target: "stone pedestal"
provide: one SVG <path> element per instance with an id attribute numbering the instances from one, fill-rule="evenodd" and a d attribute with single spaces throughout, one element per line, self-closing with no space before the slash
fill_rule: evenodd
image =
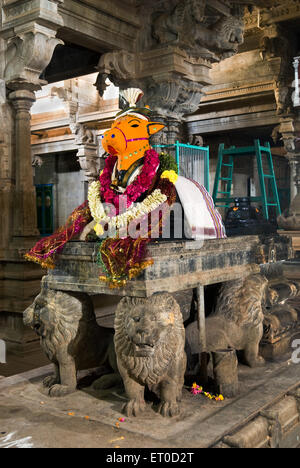
<path id="1" fill-rule="evenodd" d="M 225 397 L 232 398 L 238 394 L 239 387 L 238 378 L 238 361 L 235 350 L 229 349 L 225 350 L 222 350 L 212 353 L 214 374 L 215 381 L 217 388 L 217 392 Z"/>

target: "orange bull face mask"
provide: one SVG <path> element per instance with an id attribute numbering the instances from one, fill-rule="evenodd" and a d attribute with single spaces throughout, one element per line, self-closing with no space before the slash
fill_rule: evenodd
<path id="1" fill-rule="evenodd" d="M 141 118 L 136 114 L 132 113 L 116 119 L 110 130 L 104 133 L 102 145 L 105 151 L 110 154 L 118 157 L 118 171 L 126 171 L 137 161 L 143 157 L 145 152 L 150 149 L 149 138 L 161 130 L 165 127 L 163 124 L 156 122 L 151 122 L 147 119 Z"/>

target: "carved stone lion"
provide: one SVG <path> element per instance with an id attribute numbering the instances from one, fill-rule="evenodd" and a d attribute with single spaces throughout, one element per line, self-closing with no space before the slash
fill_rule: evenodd
<path id="1" fill-rule="evenodd" d="M 227 58 L 237 53 L 239 47 L 244 41 L 244 32 L 245 26 L 242 15 L 237 12 L 229 16 L 223 16 L 214 23 L 210 25 L 205 22 L 206 17 L 205 12 L 208 2 L 205 0 L 189 0 L 182 2 L 178 2 L 173 10 L 161 13 L 154 20 L 152 35 L 159 43 L 164 44 L 176 41 L 181 44 L 185 44 L 188 53 L 199 58 L 205 47 L 208 58 L 209 57 L 216 60 Z"/>
<path id="2" fill-rule="evenodd" d="M 108 388 L 122 381 L 118 373 L 113 341 L 113 330 L 102 328 L 97 324 L 91 299 L 88 295 L 80 293 L 67 293 L 48 289 L 43 286 L 41 292 L 36 298 L 34 302 L 24 313 L 24 323 L 32 327 L 39 336 L 42 348 L 49 359 L 54 365 L 54 375 L 46 378 L 43 383 L 45 387 L 49 387 L 49 395 L 54 398 L 69 394 L 75 391 L 77 386 L 77 370 L 106 366 L 111 375 L 105 375 L 93 385 L 97 388 Z"/>
<path id="3" fill-rule="evenodd" d="M 184 349 L 185 341 L 185 332 L 180 307 L 171 295 L 164 293 L 155 295 L 148 299 L 134 298 L 126 298 L 122 299 L 116 311 L 115 324 L 115 346 L 119 370 L 123 380 L 129 401 L 123 408 L 126 415 L 135 416 L 145 408 L 144 392 L 146 386 L 160 398 L 159 412 L 164 416 L 173 416 L 178 415 L 180 411 L 178 403 L 181 397 L 186 367 L 186 357 Z"/>
<path id="4" fill-rule="evenodd" d="M 231 17 L 225 17 L 220 20 L 213 26 L 212 31 L 213 37 L 212 35 L 211 40 L 216 51 L 217 52 L 221 53 L 222 58 L 227 58 L 237 53 L 238 52 L 238 48 L 244 41 L 244 33 L 245 25 L 243 19 L 239 17 L 229 16 Z M 209 48 L 209 42 L 206 43 L 200 32 L 199 40 L 203 42 Z"/>
<path id="5" fill-rule="evenodd" d="M 268 284 L 268 280 L 263 275 L 252 275 L 247 277 L 225 283 L 221 289 L 215 312 L 207 321 L 207 342 L 208 350 L 232 348 L 238 350 L 243 350 L 245 362 L 251 367 L 255 367 L 264 363 L 263 358 L 259 356 L 259 344 L 263 335 L 263 322 L 264 318 L 263 307 Z"/>
<path id="6" fill-rule="evenodd" d="M 215 352 L 221 350 L 231 349 L 243 351 L 245 363 L 252 367 L 264 364 L 264 359 L 259 356 L 259 345 L 263 335 L 263 323 L 264 319 L 263 306 L 265 299 L 268 284 L 268 280 L 263 275 L 250 275 L 250 276 L 236 280 L 224 283 L 219 294 L 215 311 L 206 319 L 206 328 L 207 352 Z M 187 339 L 193 355 L 199 352 L 198 335 L 197 323 L 193 322 L 187 329 Z"/>
<path id="7" fill-rule="evenodd" d="M 263 325 L 264 317 L 263 308 L 266 297 L 268 282 L 263 275 L 252 275 L 245 278 L 224 283 L 219 294 L 215 311 L 206 320 L 206 336 L 207 344 L 206 351 L 212 353 L 215 384 L 223 395 L 229 398 L 236 396 L 239 390 L 237 360 L 235 351 L 243 351 L 244 362 L 251 367 L 262 366 L 265 361 L 259 354 L 259 347 L 263 334 Z M 186 346 L 189 362 L 194 361 L 194 356 L 201 352 L 199 340 L 198 322 L 193 322 L 186 330 L 187 341 Z"/>

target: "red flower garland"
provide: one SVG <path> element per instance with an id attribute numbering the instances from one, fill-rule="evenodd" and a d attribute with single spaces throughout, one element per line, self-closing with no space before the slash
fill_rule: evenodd
<path id="1" fill-rule="evenodd" d="M 100 190 L 102 201 L 114 205 L 117 211 L 115 214 L 119 214 L 119 206 L 121 199 L 126 197 L 127 209 L 144 193 L 150 188 L 160 163 L 159 154 L 153 150 L 148 150 L 144 156 L 145 160 L 142 171 L 132 184 L 130 184 L 122 195 L 115 193 L 111 186 L 111 176 L 117 160 L 117 156 L 109 156 L 106 161 L 105 167 L 99 179 L 101 186 Z"/>
<path id="2" fill-rule="evenodd" d="M 160 179 L 155 188 L 159 188 L 168 198 L 164 204 L 156 209 L 158 212 L 158 217 L 151 218 L 150 214 L 144 216 L 140 218 L 140 222 L 147 220 L 145 227 L 146 231 L 141 232 L 141 237 L 134 239 L 130 237 L 121 239 L 117 238 L 111 238 L 105 239 L 101 242 L 99 252 L 100 264 L 102 268 L 102 272 L 99 278 L 103 281 L 109 283 L 110 288 L 115 288 L 124 287 L 128 280 L 135 278 L 145 269 L 153 264 L 153 259 L 147 257 L 147 246 L 152 240 L 153 233 L 159 237 L 162 233 L 163 225 L 164 221 L 166 221 L 169 210 L 176 200 L 176 189 L 174 184 L 167 179 Z M 158 221 L 156 225 L 152 225 L 153 219 Z"/>
<path id="3" fill-rule="evenodd" d="M 25 254 L 25 259 L 39 264 L 46 269 L 55 269 L 55 255 L 61 252 L 67 242 L 73 239 L 78 234 L 82 232 L 85 227 L 92 219 L 89 208 L 88 201 L 86 201 L 72 212 L 65 225 L 59 228 L 55 233 L 48 237 L 40 239 L 36 244 L 29 252 Z"/>

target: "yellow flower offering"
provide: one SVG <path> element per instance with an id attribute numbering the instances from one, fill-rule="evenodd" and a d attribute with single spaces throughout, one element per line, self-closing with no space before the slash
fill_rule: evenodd
<path id="1" fill-rule="evenodd" d="M 95 231 L 97 236 L 99 237 L 103 235 L 104 234 L 104 230 L 102 225 L 100 224 L 96 224 L 94 228 Z"/>
<path id="2" fill-rule="evenodd" d="M 162 179 L 168 179 L 171 183 L 176 184 L 176 183 L 178 179 L 178 174 L 173 170 L 169 170 L 171 171 L 164 171 L 162 175 L 161 176 Z"/>

